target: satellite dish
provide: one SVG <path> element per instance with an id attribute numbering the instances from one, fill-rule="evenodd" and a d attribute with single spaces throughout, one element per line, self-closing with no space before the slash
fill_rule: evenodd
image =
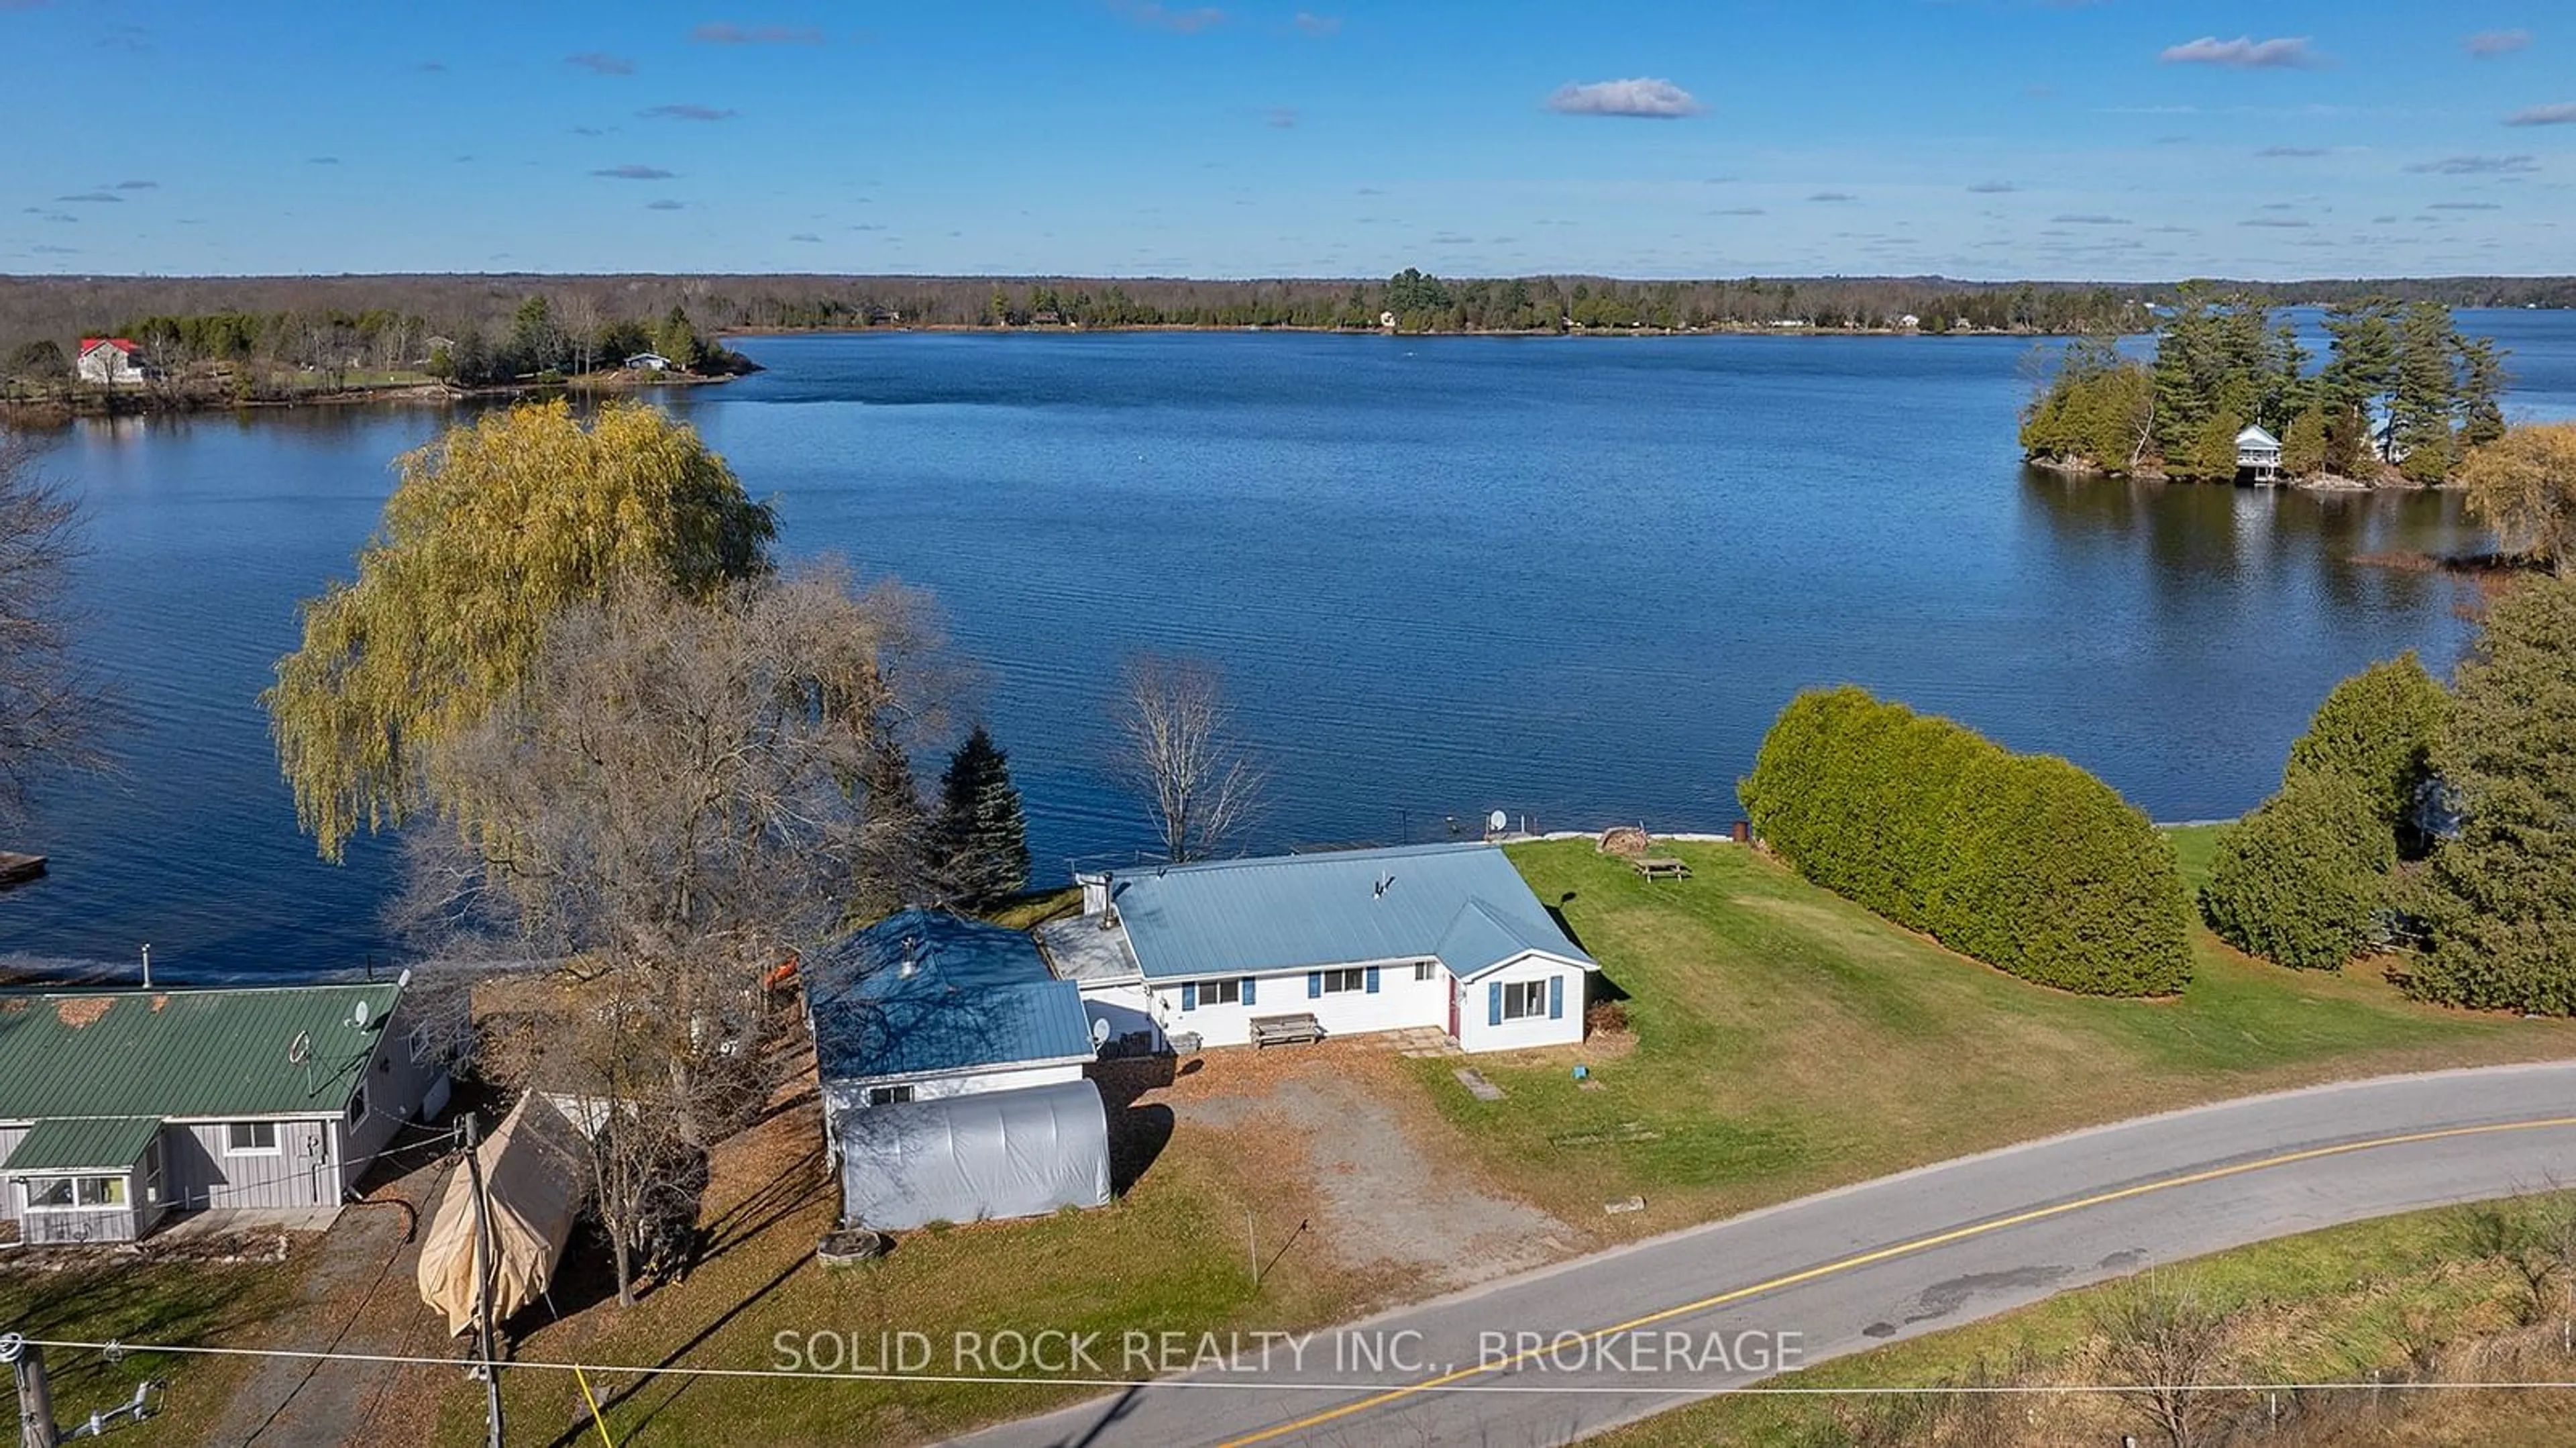
<path id="1" fill-rule="evenodd" d="M 1505 811 L 1497 809 L 1488 814 L 1488 828 L 1499 833 L 1508 827 L 1508 817 Z"/>
<path id="2" fill-rule="evenodd" d="M 412 973 L 411 968 L 405 968 L 399 973 L 396 984 L 398 988 L 407 988 L 411 981 Z"/>
<path id="3" fill-rule="evenodd" d="M 1093 1045 L 1097 1049 L 1106 1043 L 1110 1034 L 1110 1023 L 1104 1018 L 1096 1018 L 1092 1021 L 1090 1034 Z"/>
<path id="4" fill-rule="evenodd" d="M 287 1058 L 290 1064 L 297 1065 L 305 1064 L 311 1057 L 313 1044 L 309 1032 L 299 1031 L 291 1041 L 287 1050 Z"/>
<path id="5" fill-rule="evenodd" d="M 364 1031 L 371 1020 L 371 1009 L 366 1000 L 360 999 L 354 1005 L 351 1023 L 354 1029 Z"/>

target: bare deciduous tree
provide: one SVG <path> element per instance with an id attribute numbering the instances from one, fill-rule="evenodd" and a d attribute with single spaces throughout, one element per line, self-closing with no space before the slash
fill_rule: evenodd
<path id="1" fill-rule="evenodd" d="M 0 821 L 24 817 L 39 775 L 56 768 L 96 768 L 105 762 L 97 741 L 106 718 L 105 695 L 93 674 L 70 650 L 74 615 L 69 595 L 71 566 L 82 551 L 78 506 L 60 484 L 37 471 L 35 446 L 22 436 L 0 431 Z"/>
<path id="2" fill-rule="evenodd" d="M 1218 669 L 1203 661 L 1138 654 L 1126 663 L 1117 708 L 1121 743 L 1116 761 L 1122 775 L 1149 798 L 1167 858 L 1176 864 L 1208 857 L 1239 831 L 1258 807 L 1267 775 L 1241 743 Z"/>
<path id="3" fill-rule="evenodd" d="M 620 1301 L 631 1301 L 637 1264 L 687 1204 L 670 1186 L 765 1102 L 779 1077 L 768 973 L 839 931 L 855 898 L 901 892 L 883 876 L 926 867 L 885 837 L 912 828 L 917 799 L 883 810 L 868 792 L 888 741 L 928 725 L 942 694 L 935 633 L 923 598 L 893 586 L 856 594 L 837 570 L 740 583 L 705 602 L 639 581 L 554 617 L 523 687 L 480 723 L 442 745 L 441 774 L 460 786 L 443 807 L 452 830 L 425 831 L 410 866 L 413 920 L 498 928 L 532 956 L 565 962 L 569 983 L 544 1002 L 539 1022 L 486 1060 L 503 1083 L 573 1097 L 591 1137 L 595 1205 L 614 1245 Z"/>
<path id="4" fill-rule="evenodd" d="M 553 296 L 554 316 L 565 334 L 574 358 L 576 375 L 586 375 L 597 367 L 598 341 L 603 315 L 598 302 L 589 292 L 569 290 Z"/>
<path id="5" fill-rule="evenodd" d="M 2189 1448 L 2212 1441 L 2213 1432 L 2230 1416 L 2233 1405 L 2225 1394 L 2212 1391 L 2209 1385 L 2224 1382 L 2238 1361 L 2235 1327 L 2227 1314 L 2204 1301 L 2192 1286 L 2150 1272 L 2114 1293 L 2095 1315 L 2094 1327 L 2102 1336 L 2105 1380 L 2121 1388 L 2121 1400 L 2162 1435 L 2169 1448 Z"/>

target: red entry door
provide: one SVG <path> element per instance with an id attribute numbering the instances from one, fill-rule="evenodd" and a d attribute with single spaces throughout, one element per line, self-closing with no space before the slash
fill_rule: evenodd
<path id="1" fill-rule="evenodd" d="M 1462 1005 L 1464 990 L 1463 983 L 1452 979 L 1451 986 L 1448 1019 L 1448 1032 L 1453 1040 L 1460 1039 Z"/>

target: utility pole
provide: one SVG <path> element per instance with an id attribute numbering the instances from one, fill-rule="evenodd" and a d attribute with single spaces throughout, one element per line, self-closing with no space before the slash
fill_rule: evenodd
<path id="1" fill-rule="evenodd" d="M 21 1448 L 58 1448 L 59 1439 L 41 1347 L 25 1342 L 19 1334 L 11 1333 L 0 1337 L 0 1359 L 12 1366 L 19 1410 Z"/>
<path id="2" fill-rule="evenodd" d="M 487 1392 L 488 1448 L 505 1448 L 503 1407 L 498 1382 L 498 1369 L 491 1309 L 491 1245 L 484 1183 L 477 1149 L 479 1134 L 476 1116 L 469 1110 L 465 1115 L 463 1133 L 475 1219 L 476 1318 L 481 1369 Z"/>

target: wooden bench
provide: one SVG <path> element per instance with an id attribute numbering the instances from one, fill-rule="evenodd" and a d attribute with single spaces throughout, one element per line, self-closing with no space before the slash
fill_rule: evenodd
<path id="1" fill-rule="evenodd" d="M 1633 860 L 1633 867 L 1640 876 L 1650 881 L 1662 879 L 1689 879 L 1692 871 L 1686 862 L 1678 858 L 1648 856 Z"/>
<path id="2" fill-rule="evenodd" d="M 1249 1021 L 1251 1043 L 1258 1049 L 1273 1044 L 1310 1043 L 1322 1040 L 1325 1033 L 1313 1014 L 1301 1014 L 1257 1017 Z"/>

